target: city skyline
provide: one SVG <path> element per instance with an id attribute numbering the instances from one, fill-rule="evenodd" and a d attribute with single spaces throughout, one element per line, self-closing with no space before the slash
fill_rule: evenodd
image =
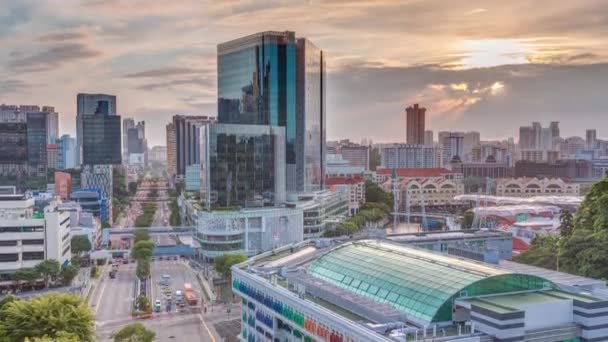
<path id="1" fill-rule="evenodd" d="M 86 2 L 73 1 L 64 6 L 53 6 L 53 2 L 6 1 L 0 16 L 6 24 L 0 31 L 0 39 L 7 53 L 0 57 L 0 102 L 11 104 L 36 104 L 54 106 L 60 114 L 60 133 L 75 135 L 75 108 L 73 98 L 79 92 L 115 94 L 119 99 L 121 116 L 150 122 L 150 146 L 164 144 L 164 127 L 174 114 L 217 115 L 216 45 L 252 32 L 291 30 L 309 38 L 327 53 L 328 139 L 350 138 L 357 141 L 364 137 L 376 141 L 405 141 L 403 108 L 416 102 L 427 108 L 427 128 L 437 131 L 478 130 L 487 138 L 504 138 L 517 135 L 518 127 L 530 121 L 561 121 L 564 136 L 584 136 L 585 129 L 608 124 L 608 102 L 600 95 L 608 91 L 605 43 L 606 4 L 599 1 L 581 3 L 557 2 L 528 4 L 522 1 L 499 4 L 459 2 L 446 7 L 435 1 L 407 1 L 296 3 L 275 2 L 260 4 L 235 1 L 227 4 L 202 4 L 196 1 L 167 4 L 163 2 L 146 2 L 146 6 L 118 1 Z M 409 18 L 419 18 L 414 25 L 405 25 Z M 374 129 L 370 130 L 368 120 L 373 117 Z M 295 22 L 289 18 L 297 17 L 307 19 Z M 598 139 L 607 134 L 599 130 Z"/>

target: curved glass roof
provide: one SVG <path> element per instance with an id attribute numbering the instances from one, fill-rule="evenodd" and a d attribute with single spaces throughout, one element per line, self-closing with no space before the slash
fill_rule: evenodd
<path id="1" fill-rule="evenodd" d="M 382 303 L 387 303 L 420 322 L 439 322 L 451 320 L 453 300 L 457 297 L 483 295 L 518 291 L 546 289 L 555 287 L 550 281 L 536 276 L 520 274 L 474 262 L 443 255 L 415 248 L 386 242 L 366 240 L 342 245 L 315 260 L 308 268 L 309 273 L 334 285 Z"/>

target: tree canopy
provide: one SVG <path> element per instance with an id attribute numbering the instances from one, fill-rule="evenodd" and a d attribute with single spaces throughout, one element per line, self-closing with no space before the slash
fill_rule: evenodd
<path id="1" fill-rule="evenodd" d="M 92 247 L 91 243 L 86 235 L 76 235 L 72 237 L 71 242 L 71 250 L 73 254 L 77 254 L 77 255 L 84 252 L 89 252 L 92 248 Z"/>
<path id="2" fill-rule="evenodd" d="M 117 332 L 113 333 L 112 336 L 115 342 L 151 342 L 155 340 L 156 333 L 147 329 L 143 324 L 139 323 L 132 323 L 127 325 Z"/>
<path id="3" fill-rule="evenodd" d="M 608 250 L 604 247 L 608 245 L 608 177 L 594 184 L 575 214 L 571 230 L 569 228 L 570 214 L 564 211 L 560 214 L 561 226 L 566 228 L 560 236 L 541 237 L 534 240 L 528 251 L 515 258 L 516 261 L 551 269 L 554 269 L 597 279 L 608 279 Z"/>
<path id="4" fill-rule="evenodd" d="M 225 278 L 231 278 L 231 271 L 230 269 L 233 265 L 241 263 L 247 259 L 246 255 L 242 254 L 225 254 L 214 259 L 215 269 L 220 274 Z"/>
<path id="5" fill-rule="evenodd" d="M 48 287 L 50 283 L 55 281 L 59 276 L 61 271 L 61 267 L 60 263 L 56 260 L 52 259 L 48 259 L 39 263 L 35 268 L 36 271 L 45 281 L 46 286 Z"/>
<path id="6" fill-rule="evenodd" d="M 0 324 L 0 337 L 10 341 L 63 341 L 67 342 L 76 341 L 94 341 L 94 318 L 92 312 L 81 298 L 75 295 L 69 294 L 51 293 L 27 301 L 19 299 L 10 301 L 1 307 L 2 317 Z"/>

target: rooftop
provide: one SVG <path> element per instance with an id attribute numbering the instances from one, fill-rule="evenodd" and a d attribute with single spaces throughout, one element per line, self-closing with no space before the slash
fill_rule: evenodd
<path id="1" fill-rule="evenodd" d="M 397 168 L 396 171 L 398 177 L 440 177 L 447 174 L 457 174 L 458 172 L 453 171 L 443 168 Z M 389 168 L 382 168 L 376 170 L 376 174 L 381 175 L 392 175 L 393 169 Z"/>
<path id="2" fill-rule="evenodd" d="M 325 184 L 328 186 L 336 185 L 349 184 L 357 184 L 365 181 L 362 177 L 330 177 L 325 180 Z"/>

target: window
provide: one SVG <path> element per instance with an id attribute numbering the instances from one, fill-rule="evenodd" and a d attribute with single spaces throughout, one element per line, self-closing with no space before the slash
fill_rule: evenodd
<path id="1" fill-rule="evenodd" d="M 0 262 L 14 262 L 19 260 L 18 254 L 16 253 L 11 253 L 9 254 L 0 254 Z"/>
<path id="2" fill-rule="evenodd" d="M 15 240 L 10 240 L 6 241 L 0 241 L 0 246 L 17 246 L 17 241 Z"/>
<path id="3" fill-rule="evenodd" d="M 70 234 L 69 232 L 67 233 L 62 237 L 62 241 L 64 241 L 69 238 Z"/>
<path id="4" fill-rule="evenodd" d="M 27 260 L 44 260 L 44 252 L 25 252 L 23 253 L 22 254 L 22 260 L 26 261 Z"/>
<path id="5" fill-rule="evenodd" d="M 22 240 L 22 245 L 42 245 L 44 244 L 44 240 L 42 239 L 29 239 L 27 240 Z"/>

